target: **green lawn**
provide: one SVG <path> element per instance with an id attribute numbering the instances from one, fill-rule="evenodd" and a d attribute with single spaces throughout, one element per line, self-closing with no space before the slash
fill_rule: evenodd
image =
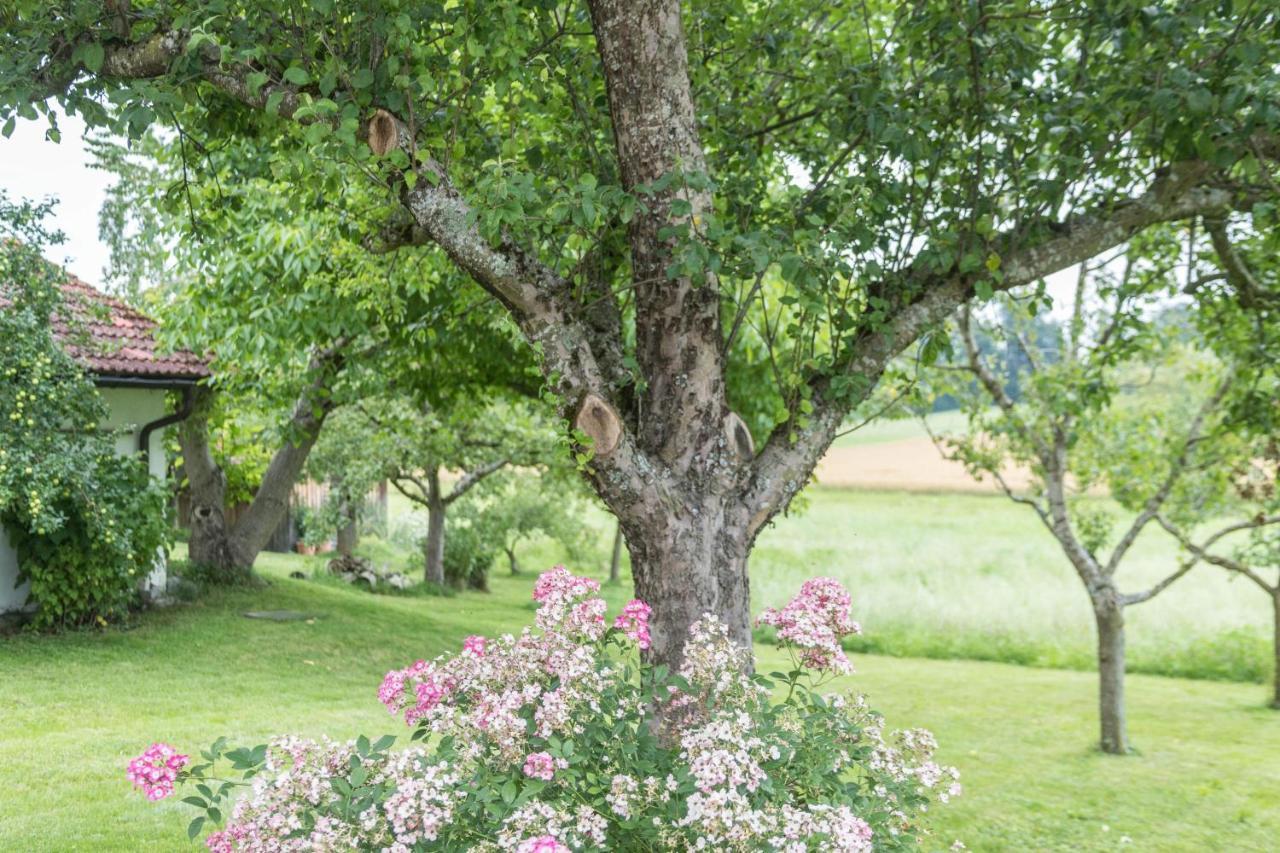
<path id="1" fill-rule="evenodd" d="M 193 750 L 220 734 L 253 743 L 277 731 L 346 737 L 362 732 L 404 731 L 376 702 L 375 691 L 385 669 L 454 647 L 465 634 L 510 631 L 531 619 L 531 577 L 494 576 L 492 593 L 442 598 L 391 598 L 287 577 L 288 570 L 311 565 L 304 558 L 267 555 L 260 566 L 273 585 L 266 590 L 222 592 L 194 604 L 145 615 L 133 630 L 0 640 L 0 851 L 133 851 L 186 849 L 186 808 L 176 803 L 150 804 L 131 791 L 122 774 L 126 760 L 155 738 Z M 1130 682 L 1132 739 L 1142 754 L 1117 760 L 1093 752 L 1093 686 L 1091 674 L 982 663 L 857 656 L 859 671 L 848 686 L 867 692 L 894 724 L 930 726 L 943 744 L 941 758 L 962 768 L 966 796 L 936 814 L 940 842 L 962 838 L 973 849 L 1269 850 L 1280 833 L 1280 715 L 1263 710 L 1258 686 L 1136 676 Z M 317 615 L 315 621 L 278 623 L 245 619 L 239 614 L 248 609 L 296 609 Z M 624 587 L 607 590 L 615 605 L 627 596 Z"/>
<path id="2" fill-rule="evenodd" d="M 855 615 L 868 631 L 860 648 L 904 656 L 990 660 L 1080 669 L 1093 666 L 1094 627 L 1086 593 L 1057 546 L 1031 510 L 998 495 L 905 493 L 810 489 L 802 496 L 805 506 L 763 533 L 751 557 L 752 592 L 756 608 L 783 603 L 805 578 L 828 574 L 842 580 L 853 593 Z M 1272 666 L 1270 601 L 1254 587 L 1212 566 L 1201 566 L 1156 598 L 1127 611 L 1131 670 L 1147 673 L 1255 681 L 1269 678 Z M 1154 527 L 1140 538 L 1118 575 L 1123 590 L 1136 590 L 1171 572 L 1179 556 L 1170 538 Z"/>

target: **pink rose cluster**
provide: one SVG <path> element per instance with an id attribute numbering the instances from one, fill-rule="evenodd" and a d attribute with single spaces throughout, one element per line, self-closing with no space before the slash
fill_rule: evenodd
<path id="1" fill-rule="evenodd" d="M 269 744 L 264 769 L 235 804 L 226 827 L 205 840 L 211 853 L 281 850 L 383 849 L 392 853 L 410 853 L 436 841 L 451 849 L 472 832 L 459 821 L 480 777 L 541 789 L 486 831 L 492 840 L 480 849 L 536 853 L 557 853 L 622 846 L 611 825 L 652 826 L 660 840 L 651 849 L 871 852 L 876 845 L 874 828 L 848 806 L 793 796 L 773 773 L 799 757 L 791 731 L 772 723 L 773 698 L 767 685 L 750 677 L 750 651 L 733 642 L 728 626 L 709 613 L 690 627 L 678 673 L 681 680 L 663 703 L 662 733 L 674 754 L 675 772 L 629 775 L 609 750 L 584 750 L 582 736 L 593 722 L 639 728 L 652 722 L 652 697 L 608 647 L 649 648 L 650 607 L 641 600 L 630 601 L 608 629 L 598 583 L 558 566 L 539 577 L 534 592 L 537 630 L 526 626 L 518 636 L 467 637 L 460 652 L 387 673 L 377 694 L 381 702 L 424 735 L 453 744 L 446 760 L 423 744 L 362 759 L 368 782 L 392 791 L 384 802 L 353 819 L 337 818 L 323 806 L 336 802 L 335 780 L 348 776 L 358 746 L 280 737 Z M 934 791 L 942 802 L 959 793 L 957 773 L 933 761 L 934 738 L 920 729 L 884 736 L 882 720 L 864 703 L 833 695 L 827 705 L 838 725 L 824 769 L 838 777 L 863 769 L 892 784 L 869 790 L 868 813 L 880 814 L 889 837 L 912 829 L 911 805 L 900 798 L 903 790 Z M 814 670 L 845 672 L 851 668 L 839 642 L 860 628 L 849 618 L 850 594 L 833 579 L 809 580 L 786 606 L 760 616 Z M 155 744 L 130 765 L 129 777 L 154 800 L 169 794 L 187 759 L 165 744 Z M 603 804 L 584 801 L 580 781 L 593 776 L 610 781 Z"/>
<path id="2" fill-rule="evenodd" d="M 845 636 L 862 633 L 860 626 L 850 618 L 851 596 L 837 580 L 823 577 L 806 581 L 797 595 L 781 609 L 767 608 L 759 617 L 758 624 L 775 626 L 780 643 L 798 648 L 801 662 L 810 669 L 846 674 L 854 670 L 840 643 Z"/>
<path id="3" fill-rule="evenodd" d="M 606 602 L 598 594 L 601 585 L 593 579 L 576 576 L 561 565 L 539 575 L 532 597 L 539 604 L 534 621 L 541 633 L 527 628 L 518 636 L 491 638 L 472 636 L 465 639 L 461 653 L 430 661 L 420 660 L 405 669 L 387 672 L 377 696 L 392 714 L 403 713 L 407 725 L 423 725 L 438 736 L 461 735 L 477 750 L 483 746 L 474 736 L 478 731 L 517 770 L 530 751 L 526 748 L 528 737 L 574 736 L 579 713 L 591 713 L 608 682 L 607 670 L 603 669 L 603 643 L 606 639 Z M 649 605 L 637 600 L 629 603 L 615 622 L 625 637 L 641 648 L 649 647 Z M 535 778 L 551 779 L 555 768 L 535 761 L 523 767 Z M 525 719 L 531 714 L 535 731 L 527 732 Z"/>
<path id="4" fill-rule="evenodd" d="M 521 842 L 517 849 L 517 853 L 570 853 L 570 848 L 560 843 L 558 839 L 550 835 L 544 835 Z"/>
<path id="5" fill-rule="evenodd" d="M 651 648 L 651 639 L 648 623 L 652 611 L 649 605 L 638 599 L 634 599 L 625 605 L 620 615 L 615 619 L 614 627 L 623 631 L 625 635 L 634 641 L 640 649 L 645 650 Z"/>
<path id="6" fill-rule="evenodd" d="M 523 766 L 523 772 L 527 777 L 548 781 L 553 779 L 557 770 L 567 768 L 568 764 L 564 758 L 556 758 L 546 752 L 536 752 L 528 755 Z"/>
<path id="7" fill-rule="evenodd" d="M 157 742 L 152 744 L 139 756 L 130 761 L 127 770 L 127 777 L 135 786 L 142 790 L 148 799 L 154 801 L 162 799 L 172 794 L 178 774 L 189 762 L 189 756 L 178 753 L 171 745 Z"/>

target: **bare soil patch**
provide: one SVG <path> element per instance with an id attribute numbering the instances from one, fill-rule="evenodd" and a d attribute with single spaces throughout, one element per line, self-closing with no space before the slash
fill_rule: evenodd
<path id="1" fill-rule="evenodd" d="M 986 493 L 999 491 L 998 485 L 989 478 L 979 481 L 974 479 L 959 462 L 946 459 L 929 438 L 923 437 L 861 445 L 831 448 L 817 467 L 816 474 L 819 484 L 837 488 L 888 489 L 915 491 L 972 492 Z M 1002 472 L 1010 488 L 1024 489 L 1029 481 L 1029 471 L 1010 466 Z"/>

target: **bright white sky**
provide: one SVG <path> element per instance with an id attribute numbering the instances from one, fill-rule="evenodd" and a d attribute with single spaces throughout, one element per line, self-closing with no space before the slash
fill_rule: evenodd
<path id="1" fill-rule="evenodd" d="M 10 139 L 0 138 L 0 186 L 14 202 L 24 197 L 35 200 L 51 197 L 60 201 L 49 224 L 63 231 L 68 239 L 60 248 L 65 257 L 50 260 L 65 260 L 67 268 L 90 283 L 101 284 L 109 255 L 108 248 L 98 239 L 98 216 L 107 189 L 115 179 L 107 173 L 90 168 L 90 156 L 82 141 L 86 126 L 79 118 L 62 116 L 59 122 L 61 142 L 54 143 L 45 139 L 46 120 L 19 121 Z"/>

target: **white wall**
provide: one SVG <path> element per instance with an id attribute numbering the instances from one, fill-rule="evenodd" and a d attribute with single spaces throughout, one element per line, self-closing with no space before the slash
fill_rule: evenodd
<path id="1" fill-rule="evenodd" d="M 114 431 L 119 430 L 116 440 L 116 452 L 121 455 L 131 455 L 138 452 L 138 439 L 142 426 L 166 415 L 166 392 L 160 389 L 104 388 L 99 390 L 108 408 L 108 417 L 102 428 Z M 15 588 L 17 573 L 17 557 L 0 527 L 0 613 L 20 609 L 25 605 L 28 593 L 27 583 Z M 151 433 L 148 464 L 151 476 L 162 480 L 166 474 L 166 464 L 162 444 L 163 429 Z M 144 590 L 163 592 L 166 579 L 164 560 L 158 558 L 155 570 L 144 580 Z"/>

